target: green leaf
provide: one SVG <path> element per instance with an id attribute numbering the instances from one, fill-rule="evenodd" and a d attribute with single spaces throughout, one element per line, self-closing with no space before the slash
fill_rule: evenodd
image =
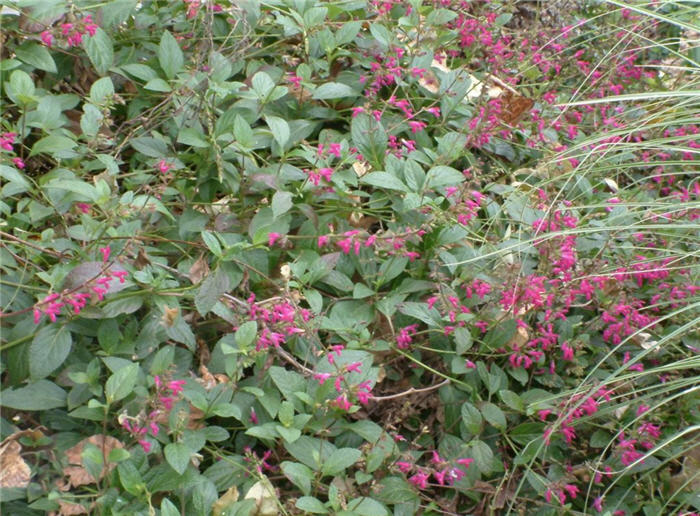
<path id="1" fill-rule="evenodd" d="M 32 379 L 39 379 L 47 377 L 51 372 L 60 367 L 68 356 L 72 347 L 72 336 L 66 325 L 55 323 L 43 327 L 35 336 L 29 348 L 29 368 Z"/>
<path id="2" fill-rule="evenodd" d="M 387 516 L 389 511 L 379 502 L 371 498 L 365 497 L 356 498 L 347 503 L 348 509 L 359 515 L 366 516 Z"/>
<path id="3" fill-rule="evenodd" d="M 524 403 L 522 399 L 515 393 L 511 391 L 507 390 L 500 390 L 498 393 L 499 396 L 508 407 L 518 412 L 524 412 Z"/>
<path id="4" fill-rule="evenodd" d="M 288 212 L 292 208 L 293 204 L 292 200 L 293 196 L 290 192 L 282 191 L 276 191 L 272 198 L 271 207 L 273 212 L 273 216 L 276 218 Z"/>
<path id="5" fill-rule="evenodd" d="M 380 480 L 378 486 L 379 490 L 375 495 L 377 499 L 385 503 L 392 504 L 402 503 L 414 501 L 419 499 L 418 493 L 405 479 L 395 476 L 390 476 Z"/>
<path id="6" fill-rule="evenodd" d="M 65 406 L 66 402 L 66 395 L 65 391 L 55 384 L 47 380 L 40 380 L 24 387 L 11 390 L 3 390 L 0 400 L 0 406 L 21 410 L 33 411 L 46 410 Z"/>
<path id="7" fill-rule="evenodd" d="M 122 70 L 135 77 L 144 81 L 149 81 L 158 77 L 158 75 L 155 70 L 148 66 L 144 64 L 138 63 L 128 63 L 120 66 L 121 70 Z"/>
<path id="8" fill-rule="evenodd" d="M 223 254 L 222 248 L 216 235 L 208 231 L 203 231 L 201 234 L 203 240 L 205 244 L 212 253 L 216 256 L 220 258 Z"/>
<path id="9" fill-rule="evenodd" d="M 484 339 L 484 343 L 487 348 L 491 350 L 506 346 L 514 337 L 517 331 L 517 322 L 513 319 L 509 319 L 500 323 L 494 328 L 487 333 Z"/>
<path id="10" fill-rule="evenodd" d="M 265 120 L 271 131 L 275 140 L 282 149 L 289 140 L 290 136 L 290 129 L 288 123 L 283 119 L 281 117 L 266 115 Z"/>
<path id="11" fill-rule="evenodd" d="M 472 452 L 474 456 L 475 463 L 482 473 L 487 474 L 493 470 L 493 465 L 494 457 L 493 452 L 487 444 L 480 440 L 476 439 L 471 442 Z"/>
<path id="12" fill-rule="evenodd" d="M 401 191 L 404 192 L 409 192 L 410 190 L 402 181 L 395 176 L 387 172 L 381 171 L 375 171 L 377 172 L 372 172 L 362 177 L 360 182 L 381 188 Z"/>
<path id="13" fill-rule="evenodd" d="M 455 186 L 459 184 L 465 180 L 465 176 L 457 170 L 451 167 L 439 165 L 434 167 L 429 170 L 426 176 L 425 187 L 428 188 L 434 188 L 440 186 L 444 186 L 448 185 Z"/>
<path id="14" fill-rule="evenodd" d="M 181 512 L 171 501 L 164 497 L 161 502 L 161 507 L 160 505 L 161 512 L 161 516 L 181 516 Z"/>
<path id="15" fill-rule="evenodd" d="M 34 42 L 24 42 L 21 46 L 17 47 L 14 51 L 18 59 L 38 69 L 51 73 L 56 73 L 57 71 L 55 63 L 48 49 L 44 46 Z"/>
<path id="16" fill-rule="evenodd" d="M 184 57 L 178 43 L 171 33 L 166 30 L 162 34 L 157 53 L 159 63 L 167 78 L 170 79 L 174 78 L 176 74 L 182 70 L 184 65 Z"/>
<path id="17" fill-rule="evenodd" d="M 162 140 L 151 137 L 141 137 L 137 138 L 131 139 L 129 143 L 135 150 L 147 156 L 157 158 L 164 158 L 168 152 L 168 147 Z"/>
<path id="18" fill-rule="evenodd" d="M 35 101 L 34 95 L 35 91 L 35 86 L 31 76 L 22 70 L 14 70 L 10 76 L 9 85 L 10 87 L 7 91 L 8 96 L 18 105 L 28 104 Z"/>
<path id="19" fill-rule="evenodd" d="M 301 435 L 301 430 L 292 427 L 290 428 L 280 425 L 276 425 L 275 428 L 279 434 L 284 440 L 284 441 L 288 443 L 292 443 L 299 439 Z"/>
<path id="20" fill-rule="evenodd" d="M 285 442 L 284 447 L 294 458 L 316 471 L 320 471 L 323 464 L 327 461 L 329 456 L 337 449 L 332 443 L 320 439 L 307 436 L 302 436 L 292 443 Z"/>
<path id="21" fill-rule="evenodd" d="M 308 495 L 311 491 L 311 483 L 314 478 L 313 471 L 308 467 L 302 464 L 295 462 L 286 461 L 281 463 L 281 467 L 282 473 L 306 495 Z"/>
<path id="22" fill-rule="evenodd" d="M 491 403 L 487 402 L 481 405 L 481 412 L 486 420 L 493 426 L 501 430 L 505 429 L 507 424 L 505 415 L 504 414 L 499 407 Z"/>
<path id="23" fill-rule="evenodd" d="M 246 350 L 250 347 L 254 340 L 257 334 L 258 327 L 256 321 L 247 321 L 238 328 L 235 333 L 235 341 L 238 348 L 242 350 Z"/>
<path id="24" fill-rule="evenodd" d="M 144 85 L 144 89 L 151 91 L 164 92 L 169 92 L 173 90 L 168 83 L 164 80 L 160 78 L 155 78 L 150 80 Z"/>
<path id="25" fill-rule="evenodd" d="M 10 166 L 0 164 L 0 178 L 1 178 L 9 182 L 14 183 L 24 188 L 24 191 L 31 189 L 31 184 L 25 177 L 23 173 Z"/>
<path id="26" fill-rule="evenodd" d="M 352 88 L 346 84 L 335 82 L 330 82 L 321 85 L 314 90 L 312 97 L 314 99 L 338 99 L 353 98 L 358 96 L 358 93 Z"/>
<path id="27" fill-rule="evenodd" d="M 101 75 L 105 75 L 113 64 L 114 58 L 114 52 L 112 40 L 109 36 L 102 28 L 98 27 L 94 35 L 84 39 L 84 47 L 89 58 L 96 70 Z"/>
<path id="28" fill-rule="evenodd" d="M 191 452 L 189 448 L 182 443 L 170 443 L 165 446 L 164 451 L 165 457 L 168 463 L 178 474 L 182 475 L 187 468 L 190 462 Z"/>
<path id="29" fill-rule="evenodd" d="M 57 189 L 69 191 L 82 197 L 84 201 L 92 202 L 96 202 L 99 197 L 97 190 L 94 186 L 84 181 L 67 179 L 55 179 L 43 185 L 43 189 Z M 100 271 L 103 264 L 99 263 Z"/>
<path id="30" fill-rule="evenodd" d="M 139 371 L 139 364 L 132 363 L 119 369 L 109 377 L 105 385 L 105 393 L 108 404 L 118 401 L 128 396 L 132 392 L 136 382 Z"/>
<path id="31" fill-rule="evenodd" d="M 461 355 L 467 351 L 471 348 L 473 343 L 472 338 L 471 332 L 466 328 L 461 327 L 457 327 L 454 332 L 455 336 L 456 348 L 457 353 Z"/>
<path id="32" fill-rule="evenodd" d="M 215 271 L 209 274 L 204 280 L 195 295 L 194 301 L 198 312 L 203 316 L 210 312 L 221 296 L 230 289 L 230 283 L 228 275 L 220 266 Z"/>
<path id="33" fill-rule="evenodd" d="M 210 144 L 202 137 L 202 133 L 196 129 L 192 128 L 183 128 L 178 135 L 177 142 L 186 145 L 197 148 L 207 148 Z"/>
<path id="34" fill-rule="evenodd" d="M 72 139 L 64 136 L 56 135 L 49 135 L 35 142 L 30 153 L 30 157 L 41 153 L 56 154 L 63 151 L 72 149 L 78 144 Z"/>
<path id="35" fill-rule="evenodd" d="M 287 370 L 278 366 L 272 366 L 268 371 L 269 375 L 281 393 L 288 399 L 293 399 L 294 392 L 306 392 L 306 382 L 303 376 L 295 372 Z"/>
<path id="36" fill-rule="evenodd" d="M 265 100 L 270 93 L 275 87 L 275 84 L 268 74 L 264 72 L 257 72 L 253 77 L 251 81 L 252 88 L 257 95 L 260 100 Z"/>
<path id="37" fill-rule="evenodd" d="M 138 470 L 132 462 L 130 461 L 120 463 L 117 467 L 121 484 L 126 491 L 131 494 L 137 496 L 145 488 L 145 484 Z"/>
<path id="38" fill-rule="evenodd" d="M 333 476 L 338 475 L 358 461 L 362 454 L 360 450 L 355 448 L 341 448 L 334 451 L 323 464 L 321 470 L 323 475 L 328 475 Z"/>
<path id="39" fill-rule="evenodd" d="M 298 499 L 295 504 L 297 508 L 303 511 L 318 514 L 327 514 L 328 510 L 322 502 L 316 498 L 309 496 L 303 496 Z"/>
<path id="40" fill-rule="evenodd" d="M 383 167 L 384 158 L 388 140 L 386 133 L 381 123 L 364 113 L 361 113 L 351 121 L 351 134 L 353 142 L 365 159 L 369 161 L 375 169 L 381 170 Z"/>
<path id="41" fill-rule="evenodd" d="M 483 420 L 481 414 L 478 409 L 466 401 L 461 408 L 461 417 L 468 431 L 477 436 L 481 431 Z"/>

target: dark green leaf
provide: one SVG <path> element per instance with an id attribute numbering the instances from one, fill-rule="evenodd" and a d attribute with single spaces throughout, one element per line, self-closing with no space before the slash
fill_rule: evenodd
<path id="1" fill-rule="evenodd" d="M 35 336 L 30 346 L 29 353 L 29 368 L 32 379 L 41 379 L 46 377 L 57 368 L 61 366 L 70 353 L 72 346 L 72 336 L 66 325 L 57 323 L 43 327 Z"/>
<path id="2" fill-rule="evenodd" d="M 47 380 L 39 380 L 39 381 L 20 388 L 9 390 L 4 390 L 0 399 L 0 405 L 6 407 L 21 410 L 33 411 L 46 410 L 65 406 L 66 400 L 66 395 L 65 391 L 55 384 Z"/>
<path id="3" fill-rule="evenodd" d="M 168 79 L 173 79 L 177 73 L 183 69 L 184 63 L 184 57 L 177 41 L 167 29 L 162 34 L 157 54 L 160 65 Z"/>

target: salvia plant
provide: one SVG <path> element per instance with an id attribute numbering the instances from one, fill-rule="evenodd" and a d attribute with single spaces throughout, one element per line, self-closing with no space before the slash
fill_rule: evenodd
<path id="1" fill-rule="evenodd" d="M 698 271 L 700 224 L 700 6 L 695 0 L 108 0 L 2 0 L 0 163 L 0 376 L 0 502 L 3 515 L 199 515 L 232 516 L 324 514 L 367 516 L 534 514 L 687 515 L 700 513 L 700 285 Z"/>

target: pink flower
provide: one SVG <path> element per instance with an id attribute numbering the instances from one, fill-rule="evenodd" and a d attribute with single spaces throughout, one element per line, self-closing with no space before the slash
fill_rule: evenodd
<path id="1" fill-rule="evenodd" d="M 138 441 L 138 444 L 140 444 L 145 453 L 149 453 L 152 447 L 152 444 L 147 440 L 143 439 Z"/>
<path id="2" fill-rule="evenodd" d="M 111 250 L 109 246 L 99 248 L 99 252 L 101 253 L 103 262 L 107 262 L 109 259 L 111 252 Z"/>
<path id="3" fill-rule="evenodd" d="M 343 394 L 339 396 L 334 400 L 336 405 L 336 406 L 342 410 L 347 411 L 352 407 L 352 405 L 347 399 L 346 395 L 344 394 Z"/>
<path id="4" fill-rule="evenodd" d="M 289 74 L 287 80 L 297 88 L 299 88 L 301 85 L 302 78 L 294 74 Z"/>
<path id="5" fill-rule="evenodd" d="M 90 211 L 90 205 L 85 203 L 79 203 L 81 202 L 77 203 L 76 202 L 76 207 L 83 213 L 88 214 Z"/>
<path id="6" fill-rule="evenodd" d="M 281 234 L 274 232 L 272 232 L 268 234 L 268 244 L 270 247 L 275 245 L 275 244 L 282 236 Z"/>
<path id="7" fill-rule="evenodd" d="M 408 479 L 410 483 L 411 483 L 420 489 L 426 489 L 429 476 L 428 474 L 422 472 L 418 472 Z"/>
<path id="8" fill-rule="evenodd" d="M 331 374 L 327 373 L 314 373 L 313 378 L 317 380 L 318 380 L 319 384 L 323 385 L 325 381 L 329 378 L 330 378 Z"/>
<path id="9" fill-rule="evenodd" d="M 470 466 L 474 461 L 474 459 L 472 458 L 463 458 L 461 459 L 457 459 L 456 462 L 461 465 L 465 467 L 465 468 L 469 468 Z"/>
<path id="10" fill-rule="evenodd" d="M 163 159 L 162 159 L 157 163 L 157 167 L 160 172 L 164 174 L 168 172 L 169 170 L 173 168 L 173 165 L 165 161 L 167 160 Z"/>
<path id="11" fill-rule="evenodd" d="M 470 360 L 467 359 L 465 362 L 465 367 L 468 369 L 476 369 L 476 364 Z"/>
<path id="12" fill-rule="evenodd" d="M 538 416 L 541 421 L 545 421 L 547 417 L 552 411 L 553 410 L 547 409 L 543 409 L 538 411 Z"/>
<path id="13" fill-rule="evenodd" d="M 362 363 L 360 362 L 355 362 L 346 366 L 346 371 L 351 372 L 361 373 L 361 367 Z"/>
<path id="14" fill-rule="evenodd" d="M 407 473 L 414 467 L 411 463 L 403 461 L 398 461 L 397 460 L 396 465 L 402 473 Z"/>
<path id="15" fill-rule="evenodd" d="M 592 505 L 594 509 L 598 512 L 602 512 L 603 508 L 602 507 L 602 503 L 603 499 L 600 495 L 594 499 L 594 501 Z"/>
<path id="16" fill-rule="evenodd" d="M 440 117 L 441 114 L 440 109 L 439 107 L 430 107 L 432 108 L 427 108 L 426 111 L 430 113 L 436 117 Z"/>
<path id="17" fill-rule="evenodd" d="M 251 406 L 250 413 L 250 422 L 256 425 L 260 422 L 259 421 L 257 415 L 254 408 L 252 407 Z"/>
<path id="18" fill-rule="evenodd" d="M 41 40 L 47 47 L 51 47 L 53 43 L 53 36 L 50 31 L 46 30 L 41 33 Z"/>
<path id="19" fill-rule="evenodd" d="M 408 258 L 411 263 L 415 262 L 416 259 L 420 257 L 420 254 L 421 253 L 408 251 L 404 253 L 404 256 Z"/>
<path id="20" fill-rule="evenodd" d="M 412 133 L 416 133 L 423 130 L 427 125 L 426 123 L 419 121 L 409 121 L 408 124 L 410 126 L 411 130 Z"/>
<path id="21" fill-rule="evenodd" d="M 400 349 L 407 349 L 412 342 L 412 338 L 415 334 L 419 325 L 414 324 L 405 327 L 401 329 L 398 336 L 396 337 L 397 345 Z"/>
<path id="22" fill-rule="evenodd" d="M 353 107 L 352 110 L 352 118 L 354 118 L 358 116 L 359 114 L 364 112 L 365 111 L 363 107 Z"/>
<path id="23" fill-rule="evenodd" d="M 24 169 L 25 168 L 25 164 L 23 160 L 21 158 L 17 157 L 13 158 L 12 157 L 12 161 L 15 166 L 20 169 Z"/>
<path id="24" fill-rule="evenodd" d="M 318 237 L 317 243 L 318 247 L 322 247 L 328 244 L 329 240 L 329 236 L 327 235 L 322 235 Z"/>
<path id="25" fill-rule="evenodd" d="M 182 386 L 186 384 L 186 380 L 174 380 L 169 382 L 167 386 L 170 391 L 171 391 L 173 395 L 177 395 L 183 391 L 183 390 Z"/>

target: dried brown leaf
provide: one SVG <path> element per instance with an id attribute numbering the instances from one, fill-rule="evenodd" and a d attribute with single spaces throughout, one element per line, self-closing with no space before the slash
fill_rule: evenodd
<path id="1" fill-rule="evenodd" d="M 9 440 L 0 445 L 0 487 L 7 488 L 26 488 L 31 477 L 31 470 L 21 456 L 22 446 L 15 440 Z"/>
<path id="2" fill-rule="evenodd" d="M 112 449 L 119 448 L 124 448 L 123 443 L 112 436 L 94 435 L 85 439 L 66 451 L 66 457 L 68 460 L 69 466 L 64 469 L 64 473 L 69 477 L 70 484 L 74 487 L 87 484 L 95 483 L 96 481 L 84 467 L 81 456 L 85 445 L 89 443 L 94 445 L 102 451 L 104 458 L 108 456 Z M 116 465 L 113 463 L 109 463 L 104 465 L 100 475 L 100 479 L 104 477 Z"/>
<path id="3" fill-rule="evenodd" d="M 201 282 L 209 273 L 210 269 L 204 254 L 201 254 L 198 259 L 194 262 L 189 271 L 188 276 L 190 280 L 193 284 L 197 284 Z"/>
<path id="4" fill-rule="evenodd" d="M 87 509 L 82 505 L 62 500 L 58 500 L 59 508 L 58 514 L 61 516 L 71 516 L 83 514 L 89 514 Z"/>

